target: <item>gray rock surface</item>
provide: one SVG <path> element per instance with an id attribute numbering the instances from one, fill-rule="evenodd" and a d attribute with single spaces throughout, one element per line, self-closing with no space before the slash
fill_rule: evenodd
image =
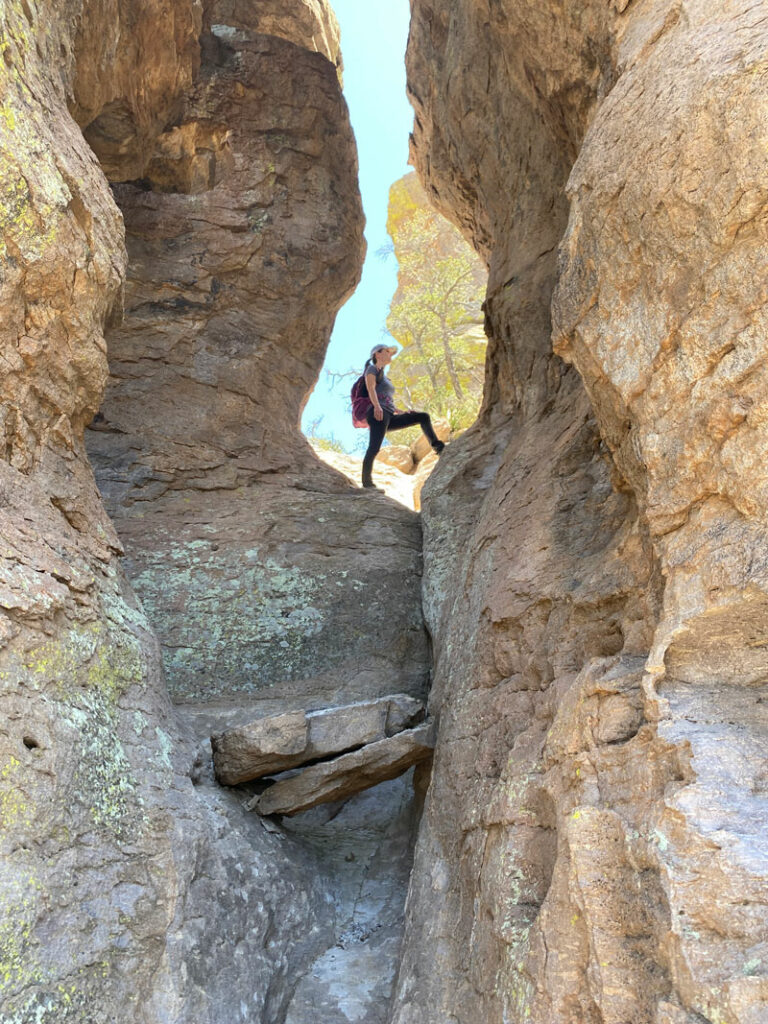
<path id="1" fill-rule="evenodd" d="M 291 816 L 321 804 L 341 800 L 403 774 L 409 769 L 430 759 L 434 747 L 433 726 L 430 722 L 365 745 L 359 749 L 309 766 L 286 778 L 279 779 L 248 805 L 263 815 L 279 814 Z"/>
<path id="2" fill-rule="evenodd" d="M 413 800 L 412 772 L 400 778 L 369 789 L 338 808 L 331 803 L 282 822 L 287 833 L 299 837 L 314 850 L 333 897 L 336 914 L 336 941 L 313 962 L 297 986 L 286 1015 L 286 1024 L 307 1024 L 318 1020 L 326 1024 L 385 1024 L 388 1018 L 402 932 L 404 905 L 410 870 L 414 829 L 420 804 Z"/>
<path id="3" fill-rule="evenodd" d="M 692 2 L 548 3 L 415 0 L 408 56 L 410 93 L 417 110 L 412 157 L 429 193 L 489 260 L 490 280 L 485 308 L 489 345 L 484 406 L 479 423 L 444 455 L 424 489 L 425 612 L 436 642 L 431 708 L 440 723 L 432 780 L 418 843 L 392 1024 L 438 1022 L 636 1024 L 763 1021 L 767 1015 L 764 780 L 763 638 L 765 627 L 764 372 L 764 193 L 754 184 L 765 175 L 764 103 L 756 91 L 766 42 L 765 5 Z"/>
<path id="4" fill-rule="evenodd" d="M 305 763 L 349 750 L 390 736 L 412 725 L 424 711 L 424 705 L 413 698 L 397 694 L 386 698 L 312 712 L 294 711 L 261 719 L 211 736 L 215 774 L 220 783 L 230 786 L 287 770 Z"/>
<path id="5" fill-rule="evenodd" d="M 335 921 L 333 886 L 353 888 L 361 880 L 355 834 L 346 837 L 353 860 L 321 875 L 313 845 L 269 830 L 214 782 L 208 759 L 168 699 L 157 638 L 119 563 L 122 545 L 102 505 L 84 449 L 83 430 L 100 407 L 107 373 L 105 330 L 115 362 L 142 392 L 140 360 L 122 359 L 118 336 L 126 264 L 123 219 L 93 152 L 119 184 L 114 187 L 126 211 L 133 200 L 133 232 L 165 249 L 165 262 L 154 264 L 143 299 L 127 288 L 133 314 L 152 322 L 146 364 L 173 378 L 192 346 L 191 392 L 173 398 L 158 392 L 121 410 L 125 447 L 114 446 L 113 490 L 146 497 L 201 479 L 203 489 L 234 480 L 244 491 L 255 461 L 269 475 L 283 461 L 310 479 L 316 466 L 296 428 L 299 406 L 317 370 L 336 307 L 357 276 L 361 245 L 353 145 L 338 87 L 335 24 L 324 4 L 312 3 L 315 29 L 297 8 L 280 39 L 254 38 L 233 8 L 230 22 L 197 1 L 17 0 L 0 7 L 2 117 L 0 121 L 0 272 L 2 380 L 0 391 L 0 814 L 0 1014 L 3 1024 L 207 1024 L 284 1020 L 301 976 L 341 938 L 343 920 Z M 274 421 L 275 445 L 248 444 L 242 351 L 250 325 L 214 305 L 252 256 L 284 284 L 296 273 L 284 305 L 261 310 L 261 354 L 285 339 L 274 325 L 287 318 L 310 347 L 268 376 L 288 428 Z M 366 535 L 362 513 L 355 519 L 360 551 L 401 528 L 406 553 L 395 594 L 418 593 L 419 525 L 407 514 L 388 525 L 382 508 L 376 535 Z M 331 684 L 353 699 L 392 688 L 391 660 L 364 664 Z M 219 116 L 226 89 L 263 122 L 261 158 Z M 237 207 L 207 206 L 213 225 L 198 250 L 174 248 L 174 230 L 203 233 L 205 194 L 226 183 L 240 196 Z M 257 607 L 277 595 L 278 618 L 296 581 L 266 554 Z M 272 234 L 263 220 L 268 191 L 277 221 L 312 224 L 320 283 L 313 287 L 303 232 Z M 297 111 L 311 91 L 316 105 L 287 136 L 269 103 L 270 85 Z M 266 614 L 267 632 L 255 644 L 293 640 L 301 627 Z M 408 799 L 406 790 L 378 807 L 381 839 Z M 336 188 L 347 195 L 336 222 L 318 211 L 317 198 Z M 230 363 L 232 391 L 218 394 L 210 362 Z M 186 443 L 204 444 L 209 416 L 229 436 L 202 452 Z M 319 486 L 323 495 L 343 498 L 346 486 L 327 470 Z M 247 537 L 227 555 L 233 567 L 257 546 Z M 180 525 L 177 558 L 189 573 L 191 547 Z M 189 634 L 199 643 L 212 633 L 202 610 Z M 311 194 L 284 191 L 291 164 Z M 203 299 L 188 286 L 207 251 L 209 275 L 199 272 Z M 402 912 L 404 884 L 395 881 L 393 929 Z M 143 447 L 164 418 L 175 433 Z M 317 526 L 324 513 L 308 496 L 304 515 Z M 302 601 L 297 615 L 315 631 L 311 600 Z M 160 191 L 167 198 L 163 223 L 151 225 Z M 417 650 L 424 642 L 418 607 L 411 611 Z M 295 33 L 310 27 L 313 53 L 303 50 Z M 236 474 L 216 470 L 231 457 L 241 457 Z M 409 657 L 407 628 L 391 637 Z M 163 329 L 178 320 L 181 335 L 169 342 Z M 149 517 L 137 516 L 136 537 L 146 532 Z M 425 658 L 412 686 L 423 688 Z M 194 348 L 202 320 L 211 330 Z M 294 305 L 296 294 L 306 297 L 303 316 Z M 221 505 L 206 523 L 227 518 Z M 391 856 L 408 856 L 399 839 Z M 143 258 L 131 242 L 134 269 Z M 317 667 L 333 679 L 336 664 Z"/>

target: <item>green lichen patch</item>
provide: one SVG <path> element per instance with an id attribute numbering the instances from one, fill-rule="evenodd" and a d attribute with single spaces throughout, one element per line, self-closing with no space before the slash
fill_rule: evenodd
<path id="1" fill-rule="evenodd" d="M 37 918 L 41 886 L 34 872 L 26 867 L 16 871 L 5 871 L 0 890 L 0 1000 L 7 993 L 37 983 L 42 975 L 33 949 L 33 929 Z"/>
<path id="2" fill-rule="evenodd" d="M 109 693 L 94 691 L 81 695 L 77 707 L 61 705 L 61 717 L 77 736 L 77 765 L 72 783 L 74 801 L 86 808 L 94 825 L 108 832 L 119 842 L 133 840 L 144 821 L 143 803 L 127 757 L 118 736 L 117 717 Z"/>
<path id="3" fill-rule="evenodd" d="M 0 828 L 7 830 L 16 825 L 30 825 L 32 818 L 32 813 L 21 787 L 22 773 L 21 761 L 14 757 L 10 757 L 6 764 L 0 770 Z"/>
<path id="4" fill-rule="evenodd" d="M 202 696 L 211 697 L 232 689 L 235 677 L 239 691 L 249 689 L 251 679 L 300 678 L 312 672 L 327 624 L 330 585 L 324 574 L 309 575 L 294 567 L 286 567 L 271 559 L 261 560 L 258 550 L 245 551 L 237 564 L 228 564 L 197 543 L 173 550 L 170 563 L 147 568 L 133 581 L 165 646 L 166 666 L 173 695 L 177 699 Z M 338 658 L 344 654 L 335 637 L 330 643 Z M 178 608 L 184 607 L 183 623 L 179 621 Z"/>

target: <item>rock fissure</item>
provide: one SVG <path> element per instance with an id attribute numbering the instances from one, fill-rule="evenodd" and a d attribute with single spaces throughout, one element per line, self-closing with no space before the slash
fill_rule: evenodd
<path id="1" fill-rule="evenodd" d="M 477 424 L 449 448 L 425 489 L 421 517 L 354 490 L 301 439 L 296 426 L 337 310 L 356 284 L 364 246 L 354 143 L 339 85 L 338 25 L 324 0 L 128 0 L 10 0 L 0 11 L 0 294 L 3 304 L 0 493 L 0 701 L 7 726 L 0 731 L 0 1007 L 9 1024 L 134 1022 L 324 1024 L 522 1024 L 759 1024 L 768 1006 L 766 971 L 766 650 L 764 344 L 765 17 L 757 4 L 496 1 L 413 0 L 407 76 L 416 115 L 411 156 L 430 196 L 474 244 L 491 269 L 484 317 L 489 338 L 484 405 Z M 247 792 L 286 813 L 279 826 L 244 813 L 240 794 L 216 784 L 207 737 L 283 716 L 388 699 L 393 686 L 418 704 L 431 682 L 428 717 L 437 724 L 436 746 L 418 722 L 302 762 L 267 789 L 252 777 Z M 349 798 L 350 789 L 413 763 L 416 768 Z M 103 416 L 86 437 L 103 504 L 84 449 L 83 426 L 101 405 Z"/>

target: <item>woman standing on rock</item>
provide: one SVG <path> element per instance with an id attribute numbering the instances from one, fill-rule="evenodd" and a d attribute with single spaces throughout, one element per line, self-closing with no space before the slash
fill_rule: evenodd
<path id="1" fill-rule="evenodd" d="M 369 445 L 363 461 L 362 486 L 378 490 L 372 480 L 373 464 L 387 432 L 419 424 L 434 450 L 438 455 L 445 446 L 438 438 L 427 413 L 410 411 L 402 412 L 397 410 L 394 403 L 394 386 L 385 373 L 385 369 L 397 352 L 396 348 L 378 344 L 372 350 L 363 372 L 364 379 L 370 403 L 366 416 L 370 432 Z"/>

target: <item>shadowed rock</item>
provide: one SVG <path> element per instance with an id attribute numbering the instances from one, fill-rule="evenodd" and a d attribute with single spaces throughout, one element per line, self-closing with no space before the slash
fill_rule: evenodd
<path id="1" fill-rule="evenodd" d="M 743 1024 L 768 1020 L 768 983 L 753 951 L 765 942 L 765 748 L 768 720 L 754 683 L 766 679 L 766 438 L 765 281 L 765 192 L 753 186 L 766 176 L 765 93 L 760 77 L 768 40 L 765 6 L 711 0 L 536 3 L 414 0 L 408 52 L 409 92 L 417 111 L 410 158 L 430 194 L 488 261 L 486 405 L 477 423 L 442 456 L 424 491 L 424 608 L 435 651 L 430 711 L 441 725 L 410 885 L 406 933 L 389 1024 L 447 1020 L 665 1024 L 712 1020 Z"/>
<path id="2" fill-rule="evenodd" d="M 434 744 L 432 724 L 424 724 L 413 729 L 402 732 L 395 736 L 383 739 L 333 760 L 311 766 L 291 778 L 280 780 L 248 805 L 249 809 L 256 809 L 261 815 L 280 814 L 291 816 L 322 803 L 346 799 L 354 794 L 401 775 L 411 767 L 431 757 Z"/>
<path id="3" fill-rule="evenodd" d="M 309 761 L 350 750 L 392 736 L 413 724 L 424 709 L 423 704 L 414 698 L 401 694 L 316 712 L 296 711 L 260 719 L 247 725 L 212 735 L 211 739 L 216 777 L 223 785 L 234 785 L 296 767 Z"/>

